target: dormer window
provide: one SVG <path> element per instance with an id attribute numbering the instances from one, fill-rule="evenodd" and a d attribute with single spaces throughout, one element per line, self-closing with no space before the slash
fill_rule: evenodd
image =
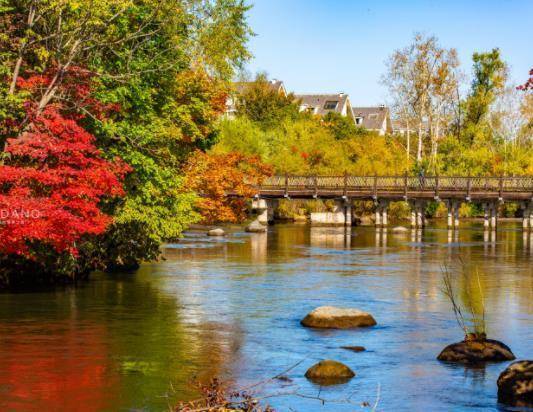
<path id="1" fill-rule="evenodd" d="M 336 101 L 326 101 L 324 107 L 325 110 L 335 110 L 337 108 L 338 102 Z"/>
<path id="2" fill-rule="evenodd" d="M 355 120 L 356 125 L 361 125 L 363 122 L 363 118 L 361 117 L 356 117 Z"/>
<path id="3" fill-rule="evenodd" d="M 377 119 L 378 115 L 379 114 L 373 113 L 368 115 L 369 119 Z"/>

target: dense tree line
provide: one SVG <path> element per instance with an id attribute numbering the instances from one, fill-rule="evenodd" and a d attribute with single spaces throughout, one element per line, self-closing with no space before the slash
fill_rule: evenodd
<path id="1" fill-rule="evenodd" d="M 157 258 L 161 241 L 177 237 L 188 224 L 199 220 L 197 193 L 185 184 L 187 178 L 184 167 L 192 153 L 209 148 L 217 138 L 216 121 L 225 108 L 226 93 L 235 70 L 250 56 L 246 44 L 251 32 L 244 17 L 248 7 L 240 0 L 0 0 L 0 177 L 0 208 L 4 214 L 0 223 L 0 284 L 78 277 L 95 268 L 108 269 L 134 267 L 142 260 Z"/>

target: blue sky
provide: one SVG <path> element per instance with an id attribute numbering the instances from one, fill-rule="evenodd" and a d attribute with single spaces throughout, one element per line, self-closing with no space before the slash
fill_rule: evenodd
<path id="1" fill-rule="evenodd" d="M 486 51 L 498 46 L 510 68 L 510 78 L 515 81 L 525 81 L 533 64 L 533 52 L 530 47 L 533 36 L 533 0 L 439 0 L 395 0 L 250 0 L 254 5 L 249 14 L 249 21 L 256 35 L 249 44 L 254 57 L 248 66 L 250 72 L 265 71 L 272 77 L 283 80 L 288 90 L 296 92 L 345 92 L 350 94 L 352 105 L 371 105 L 387 101 L 386 89 L 378 82 L 385 69 L 384 61 L 394 50 L 409 45 L 415 32 L 437 35 L 442 46 L 455 47 L 458 51 L 462 68 L 468 76 L 471 71 L 471 56 L 474 51 Z"/>

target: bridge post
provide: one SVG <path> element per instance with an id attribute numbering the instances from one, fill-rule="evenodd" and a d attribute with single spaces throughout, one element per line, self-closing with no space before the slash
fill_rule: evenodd
<path id="1" fill-rule="evenodd" d="M 252 201 L 252 209 L 256 210 L 257 214 L 257 221 L 262 224 L 266 225 L 273 222 L 274 218 L 274 210 L 277 206 L 277 199 L 265 199 L 257 198 Z"/>
<path id="2" fill-rule="evenodd" d="M 495 230 L 497 226 L 497 203 L 495 202 L 491 202 L 490 207 L 490 225 L 493 231 L 494 230 Z"/>
<path id="3" fill-rule="evenodd" d="M 453 212 L 454 228 L 457 229 L 458 229 L 459 225 L 459 208 L 460 204 L 458 201 L 454 201 L 453 204 Z"/>
<path id="4" fill-rule="evenodd" d="M 453 217 L 452 204 L 451 200 L 446 200 L 445 205 L 446 203 L 447 211 L 447 227 L 448 229 L 452 229 L 453 227 Z"/>
<path id="5" fill-rule="evenodd" d="M 381 206 L 380 202 L 376 200 L 375 205 L 375 226 L 377 227 L 381 227 L 382 222 L 381 221 Z"/>
<path id="6" fill-rule="evenodd" d="M 424 224 L 424 220 L 423 213 L 424 215 L 423 207 L 423 203 L 419 202 L 417 202 L 416 205 L 416 217 L 417 227 L 422 228 Z"/>
<path id="7" fill-rule="evenodd" d="M 411 201 L 411 226 L 413 229 L 416 228 L 417 221 L 416 220 L 416 213 L 415 206 Z"/>
<path id="8" fill-rule="evenodd" d="M 522 219 L 522 229 L 524 229 L 524 231 L 528 231 L 529 229 L 533 229 L 531 225 L 532 222 L 533 224 L 533 221 L 531 221 L 531 216 L 532 212 L 531 207 L 531 203 L 529 202 L 525 202 L 522 206 L 524 213 Z"/>
<path id="9" fill-rule="evenodd" d="M 484 218 L 484 229 L 486 230 L 488 229 L 490 225 L 489 216 L 489 206 L 487 203 L 483 203 L 482 208 L 483 206 Z"/>
<path id="10" fill-rule="evenodd" d="M 351 226 L 352 224 L 352 205 L 350 199 L 346 199 L 345 203 L 344 204 L 344 225 L 347 226 Z"/>
<path id="11" fill-rule="evenodd" d="M 387 200 L 383 200 L 379 202 L 379 209 L 381 212 L 381 226 L 386 227 L 388 224 L 388 209 L 389 201 Z"/>

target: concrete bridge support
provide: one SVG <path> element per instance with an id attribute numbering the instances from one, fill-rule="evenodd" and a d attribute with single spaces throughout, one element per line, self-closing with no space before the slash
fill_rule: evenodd
<path id="1" fill-rule="evenodd" d="M 523 214 L 522 225 L 524 232 L 528 231 L 533 230 L 533 206 L 532 202 L 525 202 L 522 204 Z"/>
<path id="2" fill-rule="evenodd" d="M 383 200 L 376 202 L 375 217 L 375 223 L 376 227 L 387 227 L 388 225 L 388 211 L 389 201 Z"/>
<path id="3" fill-rule="evenodd" d="M 460 222 L 459 217 L 460 201 L 456 200 L 446 200 L 445 203 L 447 207 L 447 225 L 448 229 L 458 229 Z"/>
<path id="4" fill-rule="evenodd" d="M 493 202 L 489 204 L 490 223 L 490 227 L 492 230 L 496 230 L 497 225 L 497 221 L 498 207 L 497 202 Z"/>
<path id="5" fill-rule="evenodd" d="M 411 211 L 411 224 L 412 228 L 422 228 L 426 225 L 425 210 L 426 204 L 422 201 L 410 201 Z"/>
<path id="6" fill-rule="evenodd" d="M 257 221 L 262 224 L 266 225 L 270 223 L 273 223 L 274 219 L 274 212 L 278 204 L 278 200 L 274 199 L 269 199 L 255 198 L 252 202 L 252 209 L 256 211 L 257 215 Z"/>
<path id="7" fill-rule="evenodd" d="M 340 200 L 335 200 L 334 206 L 332 210 L 327 212 L 321 212 L 311 213 L 310 219 L 312 225 L 346 226 L 350 226 L 352 224 L 352 220 L 351 201 L 344 199 Z"/>
<path id="8" fill-rule="evenodd" d="M 490 208 L 488 203 L 483 203 L 484 221 L 484 230 L 487 232 L 490 226 L 490 220 L 489 216 L 490 212 Z"/>
<path id="9" fill-rule="evenodd" d="M 426 202 L 416 200 L 409 202 L 411 209 L 411 226 L 413 229 L 418 228 L 420 229 L 426 226 L 426 217 L 424 213 L 426 206 Z"/>

